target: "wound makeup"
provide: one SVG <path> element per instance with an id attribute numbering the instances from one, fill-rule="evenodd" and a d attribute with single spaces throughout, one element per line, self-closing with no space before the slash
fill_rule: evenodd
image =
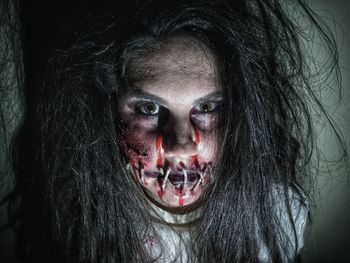
<path id="1" fill-rule="evenodd" d="M 160 203 L 171 204 L 172 207 L 181 206 L 194 203 L 199 198 L 201 193 L 210 182 L 211 178 L 211 162 L 203 162 L 199 163 L 198 155 L 194 155 L 190 157 L 187 163 L 182 162 L 176 163 L 169 162 L 163 155 L 162 139 L 161 135 L 157 135 L 155 145 L 156 169 L 152 169 L 146 158 L 140 156 L 137 162 L 129 157 L 129 166 L 138 180 L 142 185 L 146 189 L 152 193 L 156 193 Z M 200 142 L 199 133 L 195 133 L 195 139 L 194 144 L 199 144 Z"/>

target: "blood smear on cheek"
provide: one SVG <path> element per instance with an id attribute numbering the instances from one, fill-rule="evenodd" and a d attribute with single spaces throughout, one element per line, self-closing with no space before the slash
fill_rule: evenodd
<path id="1" fill-rule="evenodd" d="M 138 161 L 136 160 L 140 159 L 147 160 L 147 158 L 150 158 L 150 153 L 149 146 L 152 142 L 153 141 L 151 137 L 144 136 L 144 134 L 140 134 L 135 131 L 130 131 L 129 129 L 125 131 L 123 133 L 122 141 L 124 149 L 130 163 L 134 165 L 136 165 Z"/>

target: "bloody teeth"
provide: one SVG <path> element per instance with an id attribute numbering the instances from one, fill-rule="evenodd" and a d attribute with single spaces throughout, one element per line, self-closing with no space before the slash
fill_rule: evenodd
<path id="1" fill-rule="evenodd" d="M 158 182 L 160 186 L 160 191 L 158 191 L 158 196 L 159 194 L 160 199 L 162 199 L 165 192 L 165 190 L 163 189 L 165 189 L 169 174 L 170 174 L 171 169 L 169 167 L 167 170 L 164 178 L 161 184 L 161 176 L 165 175 L 164 174 L 164 172 L 162 168 L 160 168 L 160 175 L 162 175 L 158 177 Z"/>
<path id="2" fill-rule="evenodd" d="M 141 179 L 141 183 L 144 184 L 145 182 L 145 178 L 144 180 L 145 177 L 144 172 L 144 168 L 141 168 L 140 171 Z"/>
<path id="3" fill-rule="evenodd" d="M 203 179 L 203 172 L 198 172 L 199 176 L 200 177 L 198 181 L 191 190 L 191 191 L 195 192 L 202 183 Z"/>
<path id="4" fill-rule="evenodd" d="M 184 177 L 184 181 L 183 183 L 186 187 L 188 179 L 187 173 L 185 169 L 183 169 Z"/>
<path id="5" fill-rule="evenodd" d="M 169 167 L 168 170 L 166 172 L 162 185 L 162 189 L 164 192 L 164 190 L 166 186 L 167 181 L 171 170 Z"/>
<path id="6" fill-rule="evenodd" d="M 202 177 L 200 177 L 200 178 L 193 188 L 190 190 L 193 192 L 195 192 L 202 183 Z"/>
<path id="7" fill-rule="evenodd" d="M 139 160 L 139 164 L 140 176 L 141 184 L 145 184 L 145 168 L 142 162 Z"/>
<path id="8" fill-rule="evenodd" d="M 203 178 L 203 172 L 198 172 L 198 173 L 201 181 Z"/>
<path id="9" fill-rule="evenodd" d="M 145 182 L 145 177 L 144 166 L 142 162 L 140 160 L 139 162 L 140 177 L 140 179 L 142 184 L 146 183 Z"/>

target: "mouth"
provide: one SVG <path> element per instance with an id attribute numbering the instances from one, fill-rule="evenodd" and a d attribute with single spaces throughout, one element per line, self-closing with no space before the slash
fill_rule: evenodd
<path id="1" fill-rule="evenodd" d="M 203 178 L 203 172 L 201 171 L 187 170 L 183 169 L 182 171 L 173 171 L 169 168 L 165 173 L 161 170 L 156 172 L 154 171 L 143 171 L 145 172 L 140 171 L 140 174 L 142 174 L 147 178 L 157 178 L 158 182 L 163 190 L 169 182 L 173 187 L 185 189 L 186 188 L 191 188 L 195 187 L 198 183 L 200 183 Z"/>
<path id="2" fill-rule="evenodd" d="M 198 166 L 194 169 L 190 169 L 185 167 L 177 168 L 169 166 L 155 170 L 145 170 L 143 165 L 140 163 L 138 168 L 134 167 L 134 173 L 137 174 L 142 185 L 146 189 L 150 192 L 162 203 L 170 204 L 172 206 L 183 206 L 192 203 L 199 198 L 204 188 L 208 185 L 211 180 L 211 163 L 207 164 L 202 164 L 202 169 Z"/>

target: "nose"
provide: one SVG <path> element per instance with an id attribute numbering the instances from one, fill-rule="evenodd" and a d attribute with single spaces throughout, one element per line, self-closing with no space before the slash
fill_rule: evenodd
<path id="1" fill-rule="evenodd" d="M 194 139 L 194 128 L 189 118 L 178 119 L 172 117 L 164 128 L 163 135 L 163 146 L 165 158 L 175 163 L 184 162 L 182 163 L 187 163 L 190 157 L 197 154 L 197 146 Z"/>

